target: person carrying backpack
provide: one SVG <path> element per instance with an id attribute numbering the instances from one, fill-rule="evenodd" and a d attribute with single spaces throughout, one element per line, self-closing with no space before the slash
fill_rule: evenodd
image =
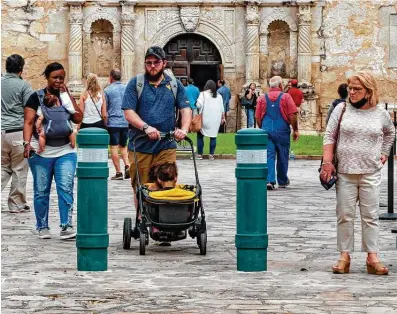
<path id="1" fill-rule="evenodd" d="M 24 127 L 23 131 L 24 147 L 24 155 L 28 160 L 33 178 L 34 209 L 36 218 L 36 227 L 33 233 L 44 239 L 50 239 L 51 235 L 48 221 L 49 213 L 49 206 L 51 186 L 53 178 L 55 179 L 58 198 L 58 203 L 60 218 L 60 239 L 67 239 L 75 238 L 76 234 L 72 224 L 74 198 L 73 194 L 74 178 L 77 162 L 77 155 L 75 150 L 70 144 L 69 136 L 60 137 L 53 139 L 47 136 L 44 151 L 39 153 L 38 135 L 35 131 L 35 122 L 39 107 L 44 108 L 45 104 L 45 96 L 52 99 L 57 98 L 57 101 L 62 102 L 60 90 L 64 87 L 65 71 L 63 67 L 60 63 L 55 62 L 48 65 L 43 73 L 47 80 L 47 86 L 31 95 L 27 101 L 24 110 Z M 75 101 L 66 88 L 75 112 L 70 116 L 71 121 L 77 124 L 81 123 L 83 116 L 81 111 Z"/>
<path id="2" fill-rule="evenodd" d="M 148 49 L 145 56 L 145 74 L 136 76 L 129 81 L 125 90 L 122 104 L 122 108 L 126 119 L 130 125 L 128 150 L 129 148 L 130 173 L 131 181 L 134 191 L 136 188 L 136 167 L 133 154 L 134 144 L 134 140 L 143 133 L 148 135 L 137 140 L 135 148 L 139 167 L 139 171 L 141 184 L 150 182 L 148 177 L 150 168 L 153 163 L 164 162 L 176 162 L 176 143 L 167 139 L 160 139 L 160 132 L 166 132 L 175 131 L 174 136 L 177 141 L 183 140 L 188 132 L 192 117 L 192 112 L 182 83 L 175 78 L 164 73 L 164 70 L 167 64 L 165 52 L 161 47 L 153 46 Z M 181 127 L 176 129 L 176 110 L 179 110 L 179 114 L 181 118 Z"/>

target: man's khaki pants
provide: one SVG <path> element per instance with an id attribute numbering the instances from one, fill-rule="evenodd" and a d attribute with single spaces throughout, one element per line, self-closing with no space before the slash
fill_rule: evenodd
<path id="1" fill-rule="evenodd" d="M 337 215 L 337 246 L 339 251 L 350 252 L 354 251 L 354 221 L 356 214 L 356 208 L 357 200 L 360 210 L 361 221 L 362 229 L 362 248 L 364 252 L 375 253 L 378 251 L 378 245 L 379 229 L 378 225 L 379 217 L 379 189 L 381 181 L 381 172 L 380 170 L 375 173 L 369 174 L 348 174 L 338 173 L 338 180 L 336 185 L 337 205 L 336 211 Z"/>
<path id="2" fill-rule="evenodd" d="M 2 131 L 1 140 L 1 190 L 3 191 L 10 179 L 12 178 L 9 196 L 8 199 L 8 206 L 11 211 L 15 211 L 22 210 L 26 204 L 26 184 L 29 166 L 27 161 L 24 157 L 23 137 L 23 131 L 8 133 L 4 134 Z"/>

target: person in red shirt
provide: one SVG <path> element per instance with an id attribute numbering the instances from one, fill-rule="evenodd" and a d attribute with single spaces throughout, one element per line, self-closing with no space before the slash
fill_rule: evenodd
<path id="1" fill-rule="evenodd" d="M 297 118 L 297 108 L 291 96 L 287 93 L 282 92 L 283 88 L 282 83 L 282 78 L 279 76 L 275 76 L 270 79 L 269 84 L 270 88 L 268 93 L 259 97 L 257 104 L 255 115 L 258 127 L 264 130 L 268 133 L 267 162 L 268 167 L 267 190 L 274 190 L 276 182 L 276 157 L 277 159 L 277 182 L 279 187 L 285 187 L 289 185 L 290 181 L 288 177 L 288 163 L 290 144 L 290 136 L 291 132 L 290 125 L 293 129 L 293 140 L 296 141 L 299 137 Z"/>
<path id="2" fill-rule="evenodd" d="M 296 106 L 297 107 L 299 108 L 303 101 L 303 92 L 296 86 L 298 86 L 298 82 L 296 79 L 292 79 L 294 80 L 291 80 L 291 88 L 288 89 L 288 94 L 290 94 Z"/>

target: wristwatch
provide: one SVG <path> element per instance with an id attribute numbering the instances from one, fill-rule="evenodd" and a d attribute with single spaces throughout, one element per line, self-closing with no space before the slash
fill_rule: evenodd
<path id="1" fill-rule="evenodd" d="M 142 131 L 144 131 L 145 133 L 146 129 L 148 129 L 149 125 L 146 123 L 144 123 L 142 127 Z"/>
<path id="2" fill-rule="evenodd" d="M 28 145 L 29 144 L 31 143 L 27 141 L 23 141 L 23 145 L 24 147 Z"/>

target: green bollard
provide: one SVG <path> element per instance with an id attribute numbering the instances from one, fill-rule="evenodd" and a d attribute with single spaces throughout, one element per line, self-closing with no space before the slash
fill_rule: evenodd
<path id="1" fill-rule="evenodd" d="M 238 131 L 235 137 L 235 142 L 237 147 L 236 158 L 237 163 L 235 173 L 237 181 L 237 212 L 236 216 L 237 232 L 235 238 L 235 245 L 237 249 L 237 270 L 249 272 L 263 271 L 267 271 L 267 249 L 268 245 L 267 224 L 267 191 L 266 187 L 267 171 L 267 143 L 268 137 L 265 131 L 258 129 L 249 128 Z"/>
<path id="2" fill-rule="evenodd" d="M 107 270 L 107 249 L 109 245 L 108 224 L 108 187 L 107 179 L 109 175 L 108 162 L 108 150 L 109 136 L 106 130 L 98 128 L 87 128 L 78 132 L 77 136 L 78 152 L 77 175 L 78 180 L 77 193 L 77 236 L 76 240 L 77 254 L 77 269 L 80 271 L 103 271 Z"/>

